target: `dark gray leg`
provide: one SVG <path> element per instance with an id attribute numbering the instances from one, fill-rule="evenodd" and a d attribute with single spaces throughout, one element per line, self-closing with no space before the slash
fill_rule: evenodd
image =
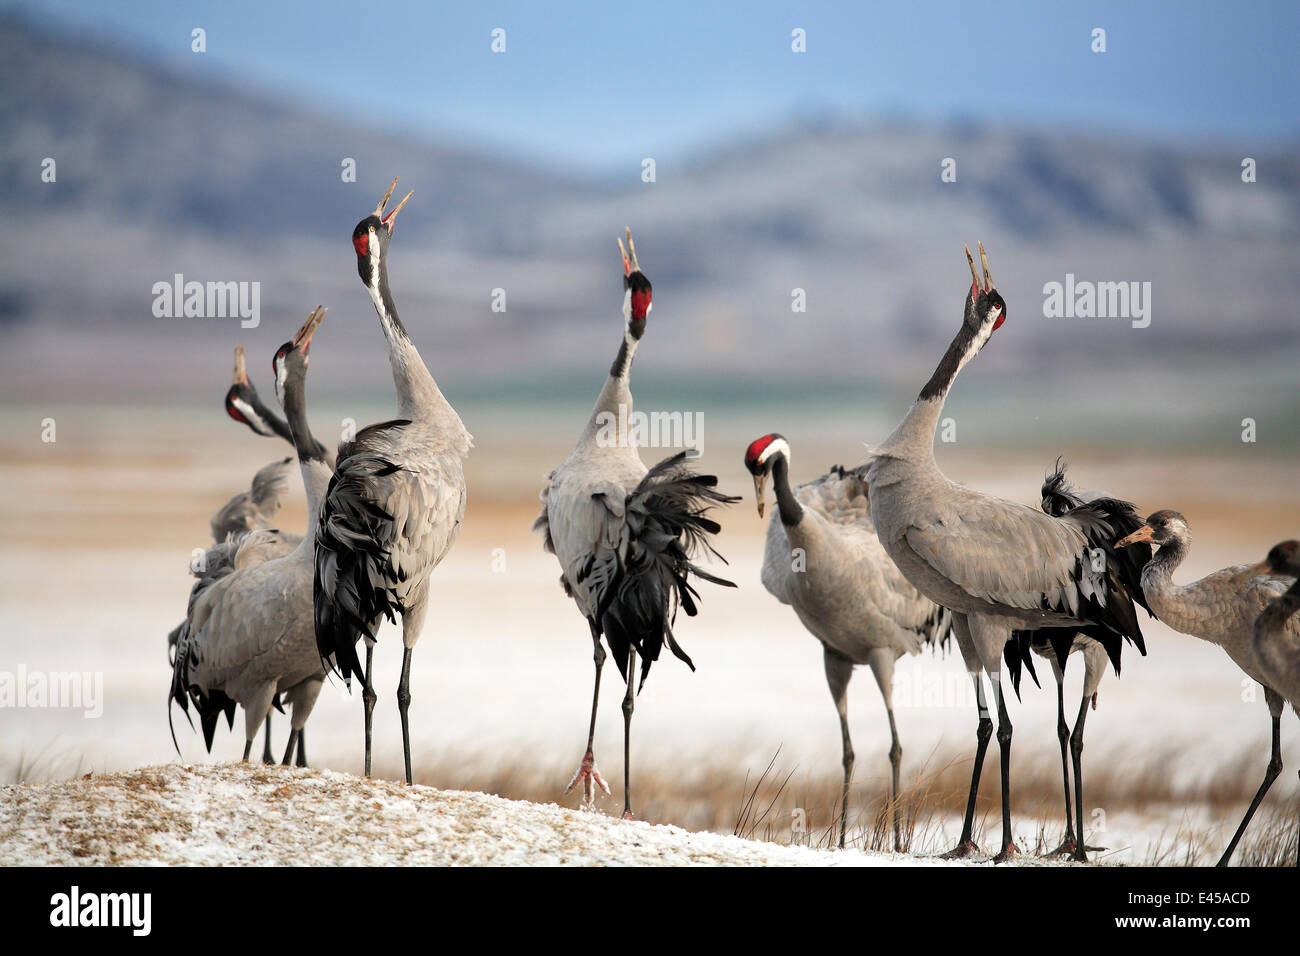
<path id="1" fill-rule="evenodd" d="M 980 678 L 982 664 L 972 638 L 967 615 L 954 613 L 952 617 L 954 634 L 974 687 L 979 718 L 977 729 L 977 748 L 973 766 L 971 783 L 961 837 L 957 846 L 943 856 L 947 858 L 962 858 L 978 850 L 973 841 L 973 821 L 982 766 L 992 730 L 992 725 Z"/>
<path id="2" fill-rule="evenodd" d="M 892 779 L 891 791 L 893 808 L 894 852 L 901 852 L 900 795 L 900 776 L 902 749 L 897 730 L 894 713 L 891 707 L 887 712 L 891 733 L 892 740 L 889 755 L 891 765 Z"/>
<path id="3" fill-rule="evenodd" d="M 301 731 L 291 729 L 288 744 L 281 762 L 281 766 L 286 767 L 290 766 L 292 761 L 296 745 L 297 745 L 299 735 Z"/>
<path id="4" fill-rule="evenodd" d="M 397 695 L 403 735 L 403 747 L 406 783 L 410 785 L 413 781 L 410 749 L 409 722 L 408 713 L 411 696 L 409 688 L 409 681 L 412 652 L 411 647 L 404 647 L 402 670 Z"/>
<path id="5" fill-rule="evenodd" d="M 1086 852 L 1088 848 L 1085 841 L 1084 829 L 1081 772 L 1081 758 L 1085 723 L 1088 710 L 1089 698 L 1085 696 L 1081 701 L 1080 708 L 1070 742 L 1070 748 L 1072 756 L 1075 785 L 1075 798 L 1077 829 L 1076 834 L 1076 847 L 1072 858 L 1079 862 L 1087 862 Z"/>
<path id="6" fill-rule="evenodd" d="M 263 763 L 268 764 L 274 764 L 274 759 L 271 747 L 271 716 L 269 711 L 265 719 L 264 734 L 264 747 L 262 759 Z"/>
<path id="7" fill-rule="evenodd" d="M 1003 824 L 1002 848 L 993 862 L 1003 862 L 1015 856 L 1018 851 L 1013 841 L 1012 835 L 1010 801 L 1010 754 L 1013 728 L 1005 704 L 1005 696 L 995 683 L 994 692 L 997 698 L 999 718 L 997 732 L 997 738 L 1000 746 L 1001 796 Z"/>
<path id="8" fill-rule="evenodd" d="M 307 767 L 308 764 L 305 747 L 305 727 L 298 732 L 297 756 L 296 761 L 296 767 Z"/>
<path id="9" fill-rule="evenodd" d="M 373 713 L 377 697 L 372 685 L 372 669 L 373 647 L 367 640 L 364 681 L 362 691 L 364 714 L 364 772 L 366 777 L 370 777 L 372 770 L 372 747 Z"/>
<path id="10" fill-rule="evenodd" d="M 242 761 L 247 762 L 250 756 L 253 742 L 250 739 L 246 741 Z"/>
<path id="11" fill-rule="evenodd" d="M 637 656 L 634 649 L 629 649 L 627 668 L 627 687 L 622 706 L 625 729 L 624 760 L 625 796 L 624 819 L 633 819 L 630 798 L 630 729 L 635 703 L 636 671 Z"/>
<path id="12" fill-rule="evenodd" d="M 595 677 L 587 747 L 581 763 L 564 792 L 569 793 L 581 779 L 583 786 L 583 806 L 589 808 L 594 804 L 595 788 L 598 786 L 608 794 L 610 790 L 595 766 L 593 750 L 601 676 L 606 653 L 601 642 L 601 635 L 595 623 L 589 621 L 593 643 L 593 658 L 595 666 Z"/>
<path id="13" fill-rule="evenodd" d="M 1282 698 L 1270 689 L 1265 688 L 1266 700 L 1270 706 L 1272 725 L 1272 741 L 1271 758 L 1263 781 L 1231 841 L 1216 866 L 1223 867 L 1227 865 L 1256 810 L 1283 767 L 1280 749 L 1280 722 Z"/>
<path id="14" fill-rule="evenodd" d="M 1057 672 L 1058 720 L 1057 731 L 1061 754 L 1066 820 L 1065 835 L 1060 845 L 1048 855 L 1052 856 L 1073 853 L 1076 847 L 1073 821 L 1069 763 L 1069 751 L 1070 729 L 1064 718 L 1063 673 Z"/>
<path id="15" fill-rule="evenodd" d="M 852 676 L 853 662 L 824 644 L 824 668 L 829 689 L 839 717 L 842 736 L 842 748 L 843 780 L 840 816 L 839 849 L 845 848 L 848 807 L 854 763 L 854 754 L 851 742 L 847 712 L 847 689 Z"/>

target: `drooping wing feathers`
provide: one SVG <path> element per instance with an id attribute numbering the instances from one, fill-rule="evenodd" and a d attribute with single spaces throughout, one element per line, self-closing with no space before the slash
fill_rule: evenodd
<path id="1" fill-rule="evenodd" d="M 723 586 L 734 587 L 732 582 L 713 575 L 693 562 L 702 551 L 721 559 L 709 540 L 721 527 L 706 514 L 711 507 L 740 500 L 716 491 L 717 476 L 696 474 L 685 463 L 688 452 L 679 452 L 654 465 L 623 500 L 611 500 L 612 492 L 599 492 L 593 495 L 616 520 L 604 524 L 616 536 L 601 542 L 578 571 L 579 582 L 595 599 L 595 614 L 623 678 L 630 681 L 627 665 L 629 649 L 635 649 L 642 659 L 639 686 L 643 684 L 665 641 L 674 655 L 694 669 L 694 664 L 673 635 L 672 626 L 678 606 L 690 616 L 696 615 L 698 594 L 692 586 L 691 576 Z"/>
<path id="2" fill-rule="evenodd" d="M 315 545 L 314 614 L 318 650 L 328 665 L 330 659 L 345 679 L 360 671 L 354 644 L 364 635 L 374 640 L 383 617 L 394 623 L 400 613 L 408 626 L 424 613 L 429 574 L 456 540 L 465 513 L 466 493 L 462 464 L 465 448 L 443 442 L 440 434 L 427 426 L 402 419 L 379 423 L 365 428 L 339 449 L 339 462 L 324 499 Z"/>
<path id="3" fill-rule="evenodd" d="M 390 580 L 390 543 L 401 531 L 391 514 L 370 500 L 369 484 L 399 472 L 401 466 L 378 454 L 348 454 L 341 447 L 339 465 L 328 487 L 316 536 L 313 595 L 315 631 L 318 649 L 326 666 L 336 668 L 344 679 L 363 672 L 354 646 L 363 635 L 373 640 L 383 617 L 392 622 L 403 609 L 394 581 Z"/>
<path id="4" fill-rule="evenodd" d="M 1060 666 L 1064 668 L 1077 634 L 1081 634 L 1102 643 L 1118 675 L 1123 641 L 1127 637 L 1144 656 L 1145 645 L 1133 603 L 1139 604 L 1154 618 L 1141 586 L 1141 572 L 1153 554 L 1150 545 L 1140 544 L 1116 550 L 1113 543 L 1143 526 L 1142 519 L 1133 503 L 1118 499 L 1077 493 L 1067 479 L 1065 462 L 1058 457 L 1052 473 L 1047 476 L 1041 488 L 1042 509 L 1047 515 L 1075 522 L 1085 534 L 1088 542 L 1087 560 L 1091 561 L 1099 553 L 1105 556 L 1105 601 L 1091 601 L 1092 614 L 1077 627 L 1049 627 L 1031 631 L 1015 631 L 1004 654 L 1015 689 L 1019 693 L 1020 664 L 1024 664 L 1037 684 L 1030 651 L 1031 645 L 1050 646 Z"/>

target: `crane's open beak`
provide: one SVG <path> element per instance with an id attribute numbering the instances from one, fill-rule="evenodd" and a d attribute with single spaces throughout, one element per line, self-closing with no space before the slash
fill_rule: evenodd
<path id="1" fill-rule="evenodd" d="M 1260 575 L 1274 573 L 1268 561 L 1264 560 L 1248 567 L 1232 576 L 1231 583 L 1238 584 Z"/>
<path id="2" fill-rule="evenodd" d="M 974 285 L 982 288 L 985 293 L 994 290 L 994 284 L 989 267 L 987 255 L 981 241 L 977 243 L 980 253 L 980 257 L 983 279 L 976 270 L 974 259 L 967 245 L 965 250 Z"/>
<path id="3" fill-rule="evenodd" d="M 384 209 L 394 190 L 399 177 L 395 177 L 383 197 L 373 211 L 373 215 L 380 218 L 383 223 L 391 228 L 397 214 L 413 194 L 413 189 L 388 213 L 384 215 Z"/>
<path id="4" fill-rule="evenodd" d="M 234 351 L 234 366 L 232 378 L 232 385 L 247 385 L 248 381 L 246 373 L 245 354 L 242 344 L 236 344 Z"/>
<path id="5" fill-rule="evenodd" d="M 758 516 L 761 518 L 765 515 L 765 489 L 767 478 L 766 473 L 753 476 Z"/>
<path id="6" fill-rule="evenodd" d="M 640 271 L 639 266 L 631 233 L 629 227 L 625 227 L 627 242 L 626 248 L 621 237 L 618 242 L 625 272 L 625 276 L 630 275 L 634 271 Z"/>
<path id="7" fill-rule="evenodd" d="M 1129 535 L 1116 542 L 1113 547 L 1116 549 L 1129 545 L 1142 542 L 1151 542 L 1154 534 L 1153 529 L 1148 525 L 1144 525 Z"/>
<path id="8" fill-rule="evenodd" d="M 308 352 L 311 340 L 321 321 L 327 309 L 319 304 L 295 335 L 293 341 L 293 345 L 304 354 Z"/>

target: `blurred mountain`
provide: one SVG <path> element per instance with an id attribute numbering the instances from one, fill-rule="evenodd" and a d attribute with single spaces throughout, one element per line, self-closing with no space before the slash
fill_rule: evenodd
<path id="1" fill-rule="evenodd" d="M 657 299 L 640 367 L 655 375 L 777 376 L 918 381 L 931 369 L 957 322 L 968 279 L 962 245 L 983 239 L 1010 315 L 983 365 L 1016 377 L 1137 366 L 1159 355 L 1166 371 L 1187 363 L 1300 352 L 1294 304 L 1300 299 L 1300 161 L 1293 150 L 1258 151 L 1251 143 L 1138 143 L 1099 131 L 1025 130 L 961 121 L 938 127 L 816 119 L 717 149 L 682 165 L 659 164 L 654 183 L 643 183 L 640 166 L 598 179 L 454 142 L 426 140 L 296 105 L 207 76 L 200 56 L 190 71 L 10 21 L 0 23 L 0 206 L 7 226 L 0 266 L 0 396 L 180 394 L 224 368 L 236 340 L 268 357 L 318 301 L 332 307 L 318 350 L 336 358 L 314 384 L 327 391 L 387 389 L 386 353 L 368 300 L 356 277 L 349 235 L 396 173 L 415 196 L 401 216 L 391 255 L 391 277 L 401 314 L 440 380 L 548 379 L 605 364 L 621 336 L 621 271 L 613 240 L 630 223 Z M 260 282 L 262 325 L 242 330 L 235 319 L 154 318 L 152 286 L 178 273 L 188 280 Z M 1152 326 L 1137 330 L 1126 320 L 1045 318 L 1044 283 L 1080 280 L 1151 282 Z M 1258 183 L 1242 183 L 1241 162 L 1248 155 L 1257 161 Z M 41 182 L 45 157 L 57 161 L 57 182 Z M 341 163 L 355 159 L 359 182 L 342 181 Z M 956 183 L 940 182 L 945 157 L 956 162 Z M 496 289 L 505 291 L 506 312 L 492 311 Z M 806 312 L 791 311 L 796 289 L 806 296 Z"/>

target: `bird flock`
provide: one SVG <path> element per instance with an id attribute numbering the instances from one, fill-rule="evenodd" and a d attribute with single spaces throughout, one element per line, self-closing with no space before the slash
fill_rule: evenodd
<path id="1" fill-rule="evenodd" d="M 792 440 L 773 432 L 751 441 L 742 456 L 762 519 L 769 483 L 776 502 L 767 530 L 760 582 L 822 643 L 825 674 L 842 732 L 843 780 L 837 831 L 844 847 L 854 766 L 846 695 L 855 665 L 871 667 L 888 715 L 892 824 L 895 850 L 901 849 L 901 740 L 891 698 L 897 659 L 956 643 L 976 693 L 976 743 L 962 832 L 949 857 L 973 855 L 976 800 L 985 753 L 995 735 L 1000 753 L 1002 836 L 995 862 L 1016 856 L 1010 809 L 1012 725 L 1002 670 L 1016 692 L 1037 658 L 1049 662 L 1056 681 L 1066 834 L 1057 852 L 1085 861 L 1081 759 L 1085 721 L 1108 663 L 1118 672 L 1126 644 L 1146 655 L 1138 610 L 1181 632 L 1217 644 L 1264 692 L 1272 723 L 1271 755 L 1264 780 L 1219 863 L 1226 864 L 1281 768 L 1280 721 L 1285 703 L 1300 708 L 1300 542 L 1282 541 L 1259 564 L 1231 566 L 1185 586 L 1172 582 L 1192 540 L 1186 518 L 1167 508 L 1142 518 L 1133 503 L 1108 494 L 1075 490 L 1059 458 L 1043 484 L 1038 509 L 985 494 L 947 479 L 934 459 L 934 437 L 945 402 L 959 374 L 1009 318 L 980 243 L 978 265 L 966 249 L 971 278 L 956 335 L 896 428 L 855 467 L 835 467 L 804 484 L 792 485 Z M 232 730 L 237 709 L 244 710 L 245 761 L 264 728 L 263 760 L 272 762 L 270 710 L 290 706 L 290 736 L 281 763 L 306 766 L 305 726 L 324 682 L 333 675 L 362 688 L 365 773 L 372 772 L 373 650 L 383 621 L 402 623 L 403 659 L 397 689 L 406 782 L 412 782 L 409 710 L 411 657 L 426 624 L 437 629 L 429 595 L 435 570 L 456 542 L 467 508 L 466 461 L 473 439 L 431 375 L 398 312 L 389 282 L 388 259 L 396 218 L 412 194 L 389 209 L 397 179 L 351 234 L 356 264 L 387 344 L 397 403 L 396 417 L 364 427 L 332 452 L 313 436 L 307 420 L 306 383 L 310 349 L 326 311 L 319 305 L 272 359 L 279 413 L 264 403 L 248 377 L 242 347 L 237 347 L 226 413 L 258 435 L 284 439 L 294 448 L 308 504 L 305 528 L 283 531 L 275 521 L 294 458 L 272 461 L 211 517 L 212 542 L 197 551 L 184 620 L 169 634 L 170 700 L 190 719 L 192 706 L 209 751 L 222 716 Z M 741 500 L 718 491 L 718 477 L 696 471 L 694 451 L 681 451 L 647 467 L 632 434 L 610 442 L 600 423 L 632 414 L 631 366 L 649 323 L 653 294 L 629 231 L 618 241 L 623 265 L 622 337 L 590 416 L 568 456 L 544 479 L 534 529 L 560 565 L 560 586 L 588 624 L 595 678 L 585 749 L 565 792 L 580 786 L 585 807 L 610 790 L 593 754 L 603 664 L 610 654 L 624 683 L 623 817 L 632 819 L 631 729 L 636 697 L 664 649 L 695 670 L 678 636 L 678 611 L 700 613 L 699 583 L 737 587 L 702 566 L 715 557 L 716 511 Z M 1086 671 L 1073 727 L 1067 720 L 1063 673 L 1076 652 Z"/>

